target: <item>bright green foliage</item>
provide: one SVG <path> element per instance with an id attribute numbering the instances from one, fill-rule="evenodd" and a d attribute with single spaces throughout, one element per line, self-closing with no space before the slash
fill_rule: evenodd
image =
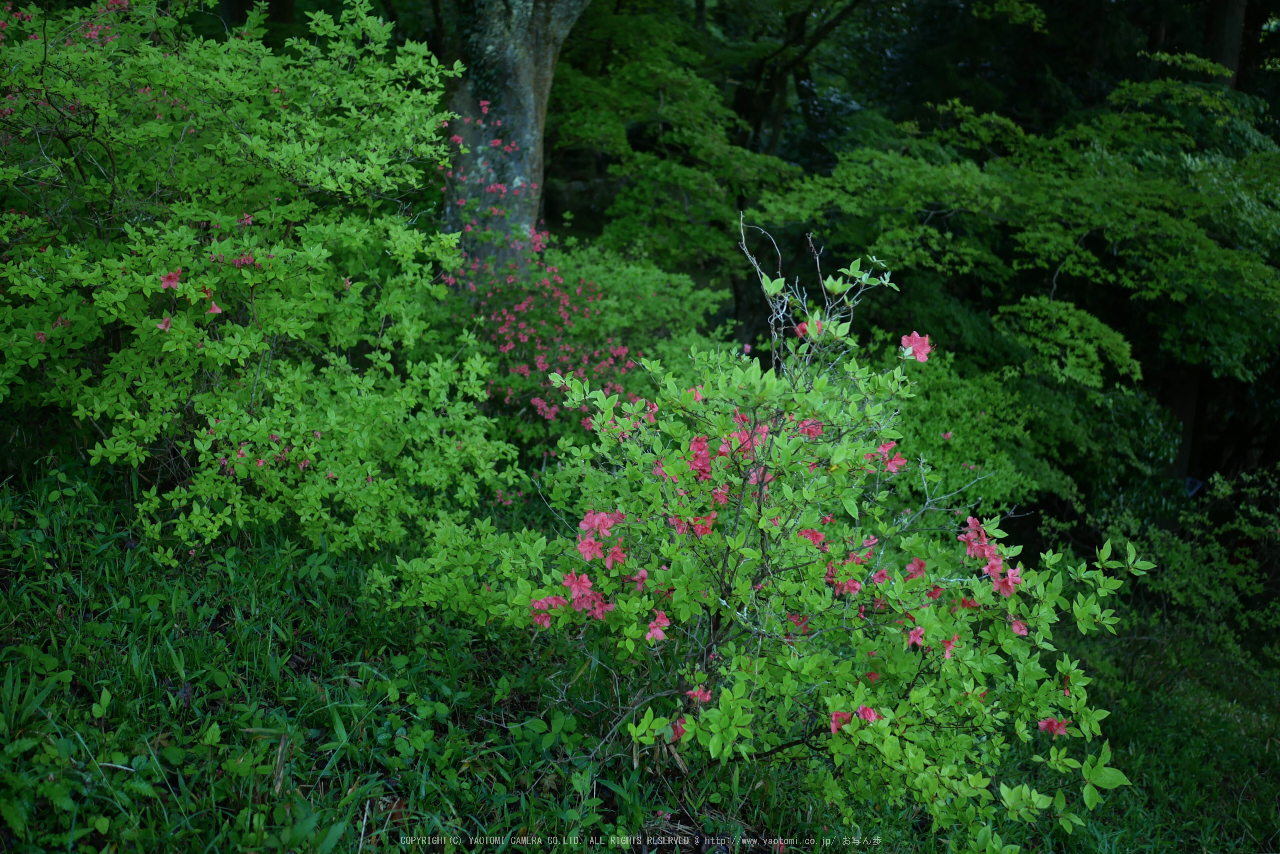
<path id="1" fill-rule="evenodd" d="M 637 755 L 675 741 L 713 761 L 748 763 L 770 755 L 821 758 L 806 775 L 808 790 L 852 816 L 853 805 L 877 798 L 918 803 L 942 829 L 986 851 L 981 835 L 996 813 L 990 786 L 1011 741 L 1050 738 L 1035 730 L 1061 724 L 1062 734 L 1092 742 L 1108 712 L 1090 706 L 1086 675 L 1053 644 L 1053 626 L 1065 610 L 1080 632 L 1114 628 L 1119 619 L 1104 601 L 1123 584 L 1115 569 L 1140 575 L 1150 564 L 1112 560 L 1108 544 L 1090 570 L 1045 553 L 1037 570 L 1013 565 L 1022 548 L 999 544 L 994 520 L 969 519 L 958 547 L 956 498 L 937 493 L 937 476 L 897 455 L 898 405 L 913 393 L 904 367 L 876 373 L 857 362 L 849 334 L 850 307 L 865 290 L 889 281 L 854 268 L 827 280 L 824 308 L 806 308 L 802 292 L 762 276 L 774 310 L 778 371 L 725 353 L 697 354 L 700 386 L 689 390 L 649 362 L 658 389 L 653 400 L 626 404 L 571 378 L 569 403 L 594 402 L 598 440 L 588 448 L 562 442 L 563 466 L 541 489 L 564 524 L 558 535 L 497 533 L 488 523 L 439 529 L 427 555 L 398 564 L 404 586 L 396 605 L 437 609 L 482 623 L 545 629 L 581 638 L 583 663 L 607 657 L 620 685 L 595 757 L 620 733 L 630 733 Z M 1096 806 L 1096 787 L 1127 782 L 1106 766 L 1110 749 L 1074 760 L 1055 743 L 1047 767 L 1079 781 L 1087 807 Z M 1049 815 L 1070 830 L 1079 804 L 1012 787 L 1000 795 L 1007 811 L 1028 821 Z M 899 486 L 918 481 L 923 497 Z"/>
<path id="2" fill-rule="evenodd" d="M 485 437 L 487 423 L 468 400 L 482 394 L 483 362 L 405 364 L 394 354 L 423 335 L 441 289 L 431 284 L 434 268 L 452 258 L 453 239 L 423 229 L 418 220 L 430 199 L 422 191 L 445 151 L 439 140 L 442 77 L 453 75 L 417 44 L 387 54 L 388 26 L 371 17 L 367 2 L 355 2 L 336 21 L 324 14 L 313 16 L 314 43 L 294 41 L 286 54 L 275 55 L 260 43 L 262 12 L 226 43 L 185 39 L 166 7 L 108 3 L 9 28 L 4 57 L 10 95 L 0 125 L 9 137 L 2 172 L 6 214 L 0 217 L 0 341 L 4 342 L 0 398 L 16 414 L 47 406 L 75 417 L 87 432 L 91 460 L 125 461 L 150 473 L 153 536 L 171 526 L 179 541 L 210 540 L 227 527 L 294 517 L 307 537 L 339 550 L 400 538 L 408 527 L 473 503 L 507 451 Z"/>

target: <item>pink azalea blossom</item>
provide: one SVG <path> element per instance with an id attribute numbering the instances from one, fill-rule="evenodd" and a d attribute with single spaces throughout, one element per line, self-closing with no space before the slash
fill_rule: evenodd
<path id="1" fill-rule="evenodd" d="M 943 657 L 949 660 L 952 656 L 952 651 L 959 641 L 959 634 L 954 634 L 952 639 L 948 640 L 944 639 L 942 642 L 945 652 Z"/>
<path id="2" fill-rule="evenodd" d="M 532 609 L 550 611 L 567 605 L 568 603 L 564 597 L 556 595 L 552 595 L 532 602 L 531 605 Z"/>
<path id="3" fill-rule="evenodd" d="M 162 279 L 161 290 L 168 288 L 172 288 L 177 289 L 181 273 L 181 268 L 172 272 L 162 275 Z"/>
<path id="4" fill-rule="evenodd" d="M 831 716 L 830 730 L 833 735 L 842 727 L 852 719 L 852 714 L 847 712 L 834 712 Z"/>
<path id="5" fill-rule="evenodd" d="M 816 547 L 820 546 L 823 542 L 825 538 L 825 534 L 814 529 L 803 529 L 798 532 L 799 536 L 810 540 L 812 544 Z"/>
<path id="6" fill-rule="evenodd" d="M 655 610 L 655 619 L 649 623 L 649 631 L 646 635 L 646 640 L 664 640 L 666 637 L 663 629 L 670 626 L 670 622 L 664 611 Z"/>
<path id="7" fill-rule="evenodd" d="M 917 627 L 910 630 L 908 648 L 913 645 L 923 647 L 924 627 Z"/>
<path id="8" fill-rule="evenodd" d="M 588 533 L 593 532 L 597 533 L 602 539 L 610 538 L 612 526 L 626 520 L 626 515 L 621 513 L 615 513 L 592 511 L 588 511 L 579 525 L 580 530 Z"/>
<path id="9" fill-rule="evenodd" d="M 906 579 L 911 580 L 924 577 L 926 569 L 926 563 L 921 559 L 915 558 L 906 566 L 907 572 Z"/>
<path id="10" fill-rule="evenodd" d="M 812 419 L 808 419 L 800 422 L 798 429 L 801 434 L 811 439 L 815 439 L 819 437 L 823 434 L 823 424 L 816 420 Z"/>
<path id="11" fill-rule="evenodd" d="M 694 533 L 700 537 L 708 535 L 711 531 L 718 513 L 713 512 L 707 516 L 701 517 L 695 517 L 691 520 Z"/>
<path id="12" fill-rule="evenodd" d="M 1007 598 L 1012 596 L 1015 591 L 1016 586 L 1022 584 L 1024 580 L 1019 577 L 1020 567 L 1010 567 L 1005 577 L 993 579 L 993 584 L 994 590 Z"/>
<path id="13" fill-rule="evenodd" d="M 1072 722 L 1066 719 L 1060 720 L 1053 717 L 1049 717 L 1038 722 L 1040 731 L 1052 733 L 1055 741 L 1058 735 L 1066 735 L 1066 725 Z"/>
<path id="14" fill-rule="evenodd" d="M 635 592 L 642 592 L 649 576 L 646 568 L 642 568 L 633 576 L 627 576 L 624 580 L 628 582 L 635 582 Z"/>
<path id="15" fill-rule="evenodd" d="M 604 555 L 602 544 L 589 535 L 585 538 L 580 540 L 577 547 L 582 555 L 583 559 L 588 561 L 605 556 Z"/>
<path id="16" fill-rule="evenodd" d="M 156 327 L 162 331 L 166 331 L 170 330 L 172 317 L 167 315 L 164 320 L 156 324 Z"/>
<path id="17" fill-rule="evenodd" d="M 1026 625 L 1023 621 L 1014 619 L 1011 623 L 1011 628 L 1014 633 L 1020 636 L 1028 636 L 1028 629 Z"/>
<path id="18" fill-rule="evenodd" d="M 686 731 L 684 725 L 685 717 L 681 715 L 672 725 L 672 729 L 671 742 L 679 741 L 682 738 Z"/>
<path id="19" fill-rule="evenodd" d="M 220 314 L 223 310 L 217 306 L 216 302 L 211 298 L 211 305 L 206 314 Z"/>
<path id="20" fill-rule="evenodd" d="M 896 474 L 902 466 L 906 464 L 907 460 L 898 452 L 894 457 L 895 458 L 885 460 L 885 466 L 887 471 L 892 474 Z"/>
<path id="21" fill-rule="evenodd" d="M 928 336 L 921 337 L 914 331 L 908 336 L 904 335 L 901 339 L 901 345 L 904 351 L 904 356 L 913 357 L 919 362 L 927 362 L 929 353 L 935 348 L 929 342 Z"/>
<path id="22" fill-rule="evenodd" d="M 873 723 L 884 718 L 869 706 L 863 705 L 857 710 L 858 717 L 865 721 Z"/>
<path id="23" fill-rule="evenodd" d="M 711 693 L 704 687 L 698 687 L 688 691 L 685 693 L 690 697 L 702 703 L 710 702 L 711 698 Z"/>
<path id="24" fill-rule="evenodd" d="M 862 588 L 861 582 L 851 578 L 836 586 L 836 594 L 856 595 Z"/>
<path id="25" fill-rule="evenodd" d="M 872 581 L 877 584 L 883 584 L 887 582 L 889 578 L 889 575 L 886 569 L 881 569 L 872 576 Z"/>
<path id="26" fill-rule="evenodd" d="M 950 441 L 952 439 L 953 433 L 949 431 L 942 434 L 942 438 L 946 441 Z"/>
<path id="27" fill-rule="evenodd" d="M 570 589 L 571 594 L 575 600 L 591 593 L 592 582 L 585 573 L 579 575 L 569 572 L 564 575 L 562 584 Z"/>
<path id="28" fill-rule="evenodd" d="M 621 564 L 625 561 L 626 556 L 621 547 L 621 538 L 619 538 L 619 542 L 614 544 L 607 556 L 605 558 L 605 564 L 608 569 L 612 569 L 615 564 Z"/>
<path id="29" fill-rule="evenodd" d="M 926 595 L 931 599 L 935 600 L 939 598 L 943 593 L 943 589 L 939 586 L 935 585 Z"/>

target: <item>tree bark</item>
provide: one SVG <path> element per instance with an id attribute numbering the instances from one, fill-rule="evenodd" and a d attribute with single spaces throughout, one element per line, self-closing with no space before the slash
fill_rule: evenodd
<path id="1" fill-rule="evenodd" d="M 544 131 L 549 94 L 560 48 L 589 0 L 463 0 L 458 20 L 465 22 L 459 45 L 460 58 L 467 70 L 465 76 L 450 89 L 449 108 L 464 118 L 451 123 L 470 153 L 458 155 L 453 169 L 456 190 L 499 204 L 495 194 L 483 190 L 498 183 L 505 187 L 500 203 L 505 212 L 505 227 L 514 241 L 526 242 L 537 225 L 544 175 Z M 523 256 L 522 248 L 498 247 L 468 241 L 470 253 L 505 263 Z M 455 202 L 450 209 L 453 226 L 462 231 L 466 225 Z"/>
<path id="2" fill-rule="evenodd" d="M 1227 84 L 1235 89 L 1237 83 L 1240 55 L 1248 0 L 1212 0 L 1209 9 L 1209 25 L 1207 29 L 1207 42 L 1208 58 L 1234 72 Z"/>
<path id="3" fill-rule="evenodd" d="M 1257 77 L 1262 62 L 1264 30 L 1266 23 L 1272 13 L 1268 6 L 1262 3 L 1254 2 L 1247 8 L 1244 25 L 1239 67 L 1237 71 L 1237 87 L 1246 91 L 1251 88 Z"/>

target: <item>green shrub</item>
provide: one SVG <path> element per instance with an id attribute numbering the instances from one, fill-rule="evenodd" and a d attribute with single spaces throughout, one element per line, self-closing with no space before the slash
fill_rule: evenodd
<path id="1" fill-rule="evenodd" d="M 489 422 L 475 410 L 487 376 L 484 361 L 413 363 L 396 356 L 426 333 L 443 290 L 431 277 L 454 256 L 455 239 L 420 226 L 438 194 L 432 174 L 447 153 L 440 141 L 442 78 L 457 74 L 412 42 L 388 54 L 389 27 L 370 16 L 367 0 L 349 3 L 338 22 L 324 13 L 312 16 L 313 43 L 295 39 L 281 55 L 261 44 L 263 11 L 225 43 L 185 38 L 177 21 L 185 9 L 109 0 L 106 4 L 22 21 L 9 29 L 5 52 L 8 93 L 0 123 L 6 142 L 0 234 L 0 397 L 13 420 L 51 411 L 76 419 L 93 462 L 124 460 L 154 485 L 142 507 L 152 518 L 150 534 L 209 540 L 228 527 L 293 518 L 311 540 L 339 550 L 400 539 L 408 528 L 474 505 L 509 450 L 488 437 Z"/>
<path id="2" fill-rule="evenodd" d="M 693 390 L 646 362 L 659 388 L 653 400 L 624 404 L 576 379 L 556 378 L 569 391 L 568 405 L 594 404 L 595 441 L 589 447 L 561 441 L 562 465 L 540 488 L 561 521 L 557 532 L 497 533 L 491 524 L 440 527 L 428 555 L 399 563 L 399 575 L 375 579 L 375 590 L 398 607 L 423 607 L 468 619 L 573 637 L 582 663 L 608 659 L 615 684 L 610 695 L 575 686 L 574 661 L 557 661 L 545 681 L 557 704 L 596 718 L 584 756 L 653 754 L 676 747 L 711 761 L 749 763 L 771 757 L 808 765 L 807 790 L 852 818 L 854 805 L 873 798 L 919 804 L 941 829 L 981 851 L 1002 850 L 990 828 L 997 796 L 1010 815 L 1030 822 L 1047 813 L 1068 831 L 1080 823 L 1078 799 L 993 783 L 1013 737 L 1044 742 L 1037 760 L 1060 775 L 1075 776 L 1086 807 L 1098 804 L 1099 790 L 1128 783 L 1121 771 L 1107 767 L 1108 746 L 1073 758 L 1044 732 L 1093 741 L 1107 712 L 1089 705 L 1088 678 L 1071 659 L 1055 654 L 1052 626 L 1068 606 L 1081 633 L 1118 622 L 1100 601 L 1122 585 L 1111 569 L 1140 574 L 1149 563 L 1111 560 L 1109 544 L 1091 569 L 1065 566 L 1061 554 L 1045 554 L 1039 570 L 1014 564 L 1021 547 L 998 544 L 996 521 L 970 518 L 955 540 L 960 508 L 936 491 L 938 475 L 900 455 L 897 405 L 912 394 L 904 367 L 878 373 L 856 363 L 848 330 L 852 305 L 862 290 L 888 281 L 853 269 L 829 280 L 825 310 L 805 310 L 802 292 L 763 278 L 773 302 L 776 371 L 725 352 L 696 354 L 700 385 Z M 904 354 L 925 360 L 928 341 L 903 335 Z M 922 500 L 898 486 L 907 479 L 924 483 Z"/>

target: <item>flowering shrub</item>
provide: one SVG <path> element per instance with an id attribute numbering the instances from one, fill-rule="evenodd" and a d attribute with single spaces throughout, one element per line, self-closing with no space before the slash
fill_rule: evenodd
<path id="1" fill-rule="evenodd" d="M 483 361 L 411 363 L 396 355 L 424 335 L 443 288 L 429 284 L 434 269 L 455 258 L 452 237 L 420 231 L 413 217 L 429 203 L 434 166 L 446 156 L 437 106 L 447 74 L 421 45 L 407 44 L 388 58 L 388 26 L 371 17 L 366 0 L 354 0 L 336 21 L 326 14 L 313 15 L 314 43 L 293 40 L 288 55 L 274 55 L 261 43 L 261 11 L 227 42 L 184 40 L 168 7 L 115 1 L 11 25 L 5 49 L 4 202 L 0 222 L 0 399 L 14 416 L 44 407 L 72 416 L 88 433 L 92 462 L 125 460 L 155 484 L 143 508 L 156 516 L 150 533 L 211 538 L 226 527 L 293 516 L 312 539 L 339 550 L 399 538 L 413 519 L 422 525 L 474 502 L 508 449 L 490 440 L 472 399 L 484 395 Z"/>
<path id="2" fill-rule="evenodd" d="M 727 353 L 695 353 L 701 383 L 693 390 L 646 361 L 659 389 L 653 399 L 625 403 L 576 378 L 557 377 L 571 406 L 592 403 L 596 436 L 590 447 L 562 441 L 563 468 L 543 488 L 565 525 L 559 535 L 499 534 L 489 525 L 440 528 L 430 555 L 400 563 L 401 606 L 428 606 L 487 623 L 497 620 L 576 644 L 585 661 L 613 660 L 613 705 L 593 735 L 590 758 L 627 749 L 613 744 L 628 735 L 631 753 L 678 749 L 720 762 L 810 761 L 807 781 L 815 794 L 846 809 L 856 799 L 914 800 L 976 850 L 1001 850 L 988 827 L 997 797 L 1007 811 L 1030 822 L 1047 813 L 1069 832 L 1082 822 L 1077 805 L 1097 806 L 1100 791 L 1128 783 L 1121 771 L 1108 767 L 1109 747 L 1089 750 L 1107 713 L 1089 705 L 1088 678 L 1071 659 L 1054 655 L 1053 627 L 1066 607 L 1082 633 L 1118 622 L 1101 601 L 1122 585 L 1112 570 L 1141 574 L 1148 567 L 1129 550 L 1127 561 L 1112 560 L 1108 544 L 1092 568 L 1064 566 L 1061 554 L 1047 554 L 1030 566 L 1018 560 L 1021 547 L 1004 544 L 996 519 L 980 520 L 934 489 L 938 476 L 909 462 L 896 427 L 898 404 L 911 395 L 908 367 L 928 359 L 933 344 L 914 332 L 901 338 L 903 364 L 879 374 L 858 363 L 848 331 L 852 308 L 866 289 L 889 283 L 855 266 L 826 280 L 823 306 L 806 305 L 802 292 L 761 274 L 772 308 L 776 371 Z M 1077 777 L 1077 794 L 1047 795 L 999 780 L 1010 737 L 1044 742 L 1038 760 L 1057 773 Z M 573 682 L 547 674 L 549 698 L 573 704 Z M 899 483 L 919 480 L 922 497 L 904 501 Z"/>

